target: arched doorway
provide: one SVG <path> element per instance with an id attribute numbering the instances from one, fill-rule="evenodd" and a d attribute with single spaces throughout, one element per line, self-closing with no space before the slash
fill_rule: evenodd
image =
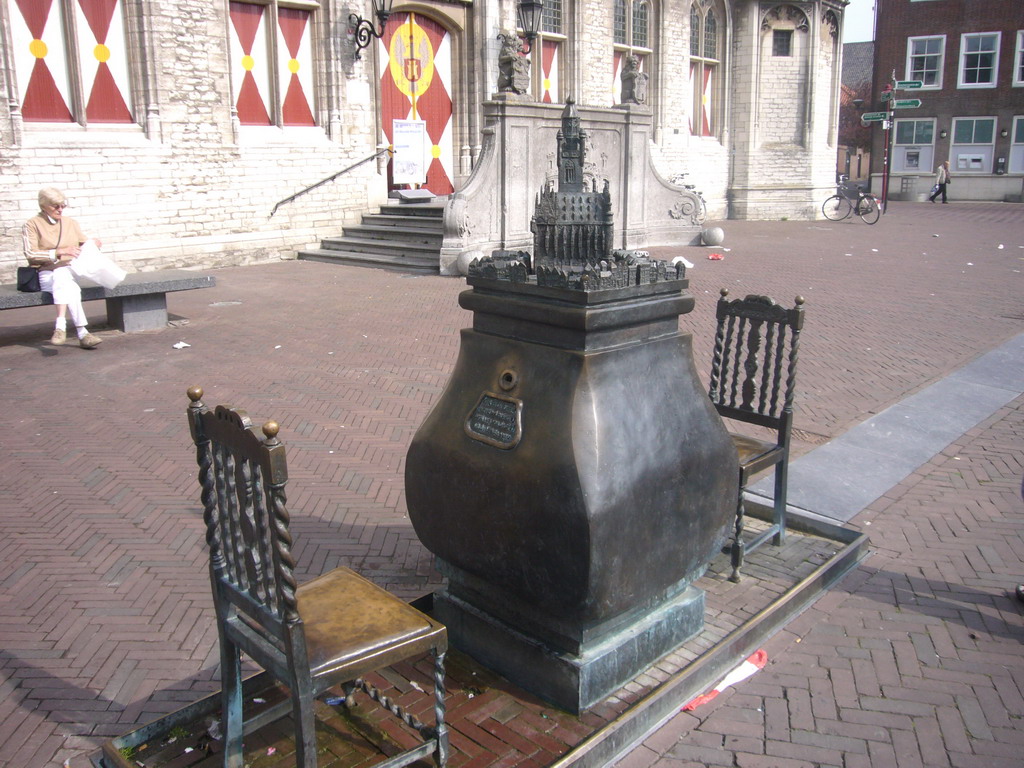
<path id="1" fill-rule="evenodd" d="M 378 46 L 382 115 L 382 142 L 396 148 L 396 154 L 388 164 L 388 189 L 401 188 L 420 183 L 436 195 L 445 195 L 454 191 L 454 173 L 452 81 L 452 37 L 450 31 L 436 21 L 419 13 L 397 12 L 390 17 Z"/>

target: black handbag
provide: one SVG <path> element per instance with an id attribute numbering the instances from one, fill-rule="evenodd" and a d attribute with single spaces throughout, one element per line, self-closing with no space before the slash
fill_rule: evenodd
<path id="1" fill-rule="evenodd" d="M 41 289 L 39 279 L 39 272 L 37 268 L 29 266 L 27 267 L 18 267 L 17 272 L 17 289 L 21 292 L 39 292 Z"/>

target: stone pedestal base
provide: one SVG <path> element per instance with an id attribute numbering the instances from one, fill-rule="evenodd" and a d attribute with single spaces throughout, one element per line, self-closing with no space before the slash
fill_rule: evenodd
<path id="1" fill-rule="evenodd" d="M 455 646 L 519 686 L 565 710 L 578 714 L 599 702 L 701 630 L 703 626 L 704 592 L 690 585 L 684 592 L 614 633 L 584 645 L 579 654 L 560 652 L 518 631 L 500 620 L 446 591 L 435 593 L 433 615 L 447 626 L 450 642 Z"/>

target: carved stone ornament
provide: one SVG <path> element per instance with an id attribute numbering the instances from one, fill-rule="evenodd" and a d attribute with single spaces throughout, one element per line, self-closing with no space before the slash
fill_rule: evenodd
<path id="1" fill-rule="evenodd" d="M 788 5 L 777 5 L 768 10 L 762 18 L 761 31 L 768 31 L 777 27 L 783 28 L 791 24 L 799 31 L 806 33 L 809 29 L 809 20 L 806 14 L 799 7 Z"/>
<path id="2" fill-rule="evenodd" d="M 839 36 L 839 23 L 835 13 L 831 10 L 827 10 L 824 14 L 822 20 L 823 24 L 829 31 L 830 37 L 837 40 Z"/>
<path id="3" fill-rule="evenodd" d="M 621 104 L 636 104 L 641 105 L 647 102 L 649 76 L 640 70 L 640 58 L 634 55 L 626 55 L 620 77 L 621 81 Z"/>
<path id="4" fill-rule="evenodd" d="M 522 40 L 513 32 L 502 32 L 497 36 L 502 43 L 498 63 L 499 68 L 498 81 L 498 91 L 504 93 L 527 94 L 530 84 L 530 60 L 525 56 Z"/>
<path id="5" fill-rule="evenodd" d="M 674 219 L 686 221 L 690 225 L 699 225 L 698 214 L 700 210 L 699 198 L 693 193 L 689 191 L 681 191 L 673 206 L 669 211 L 669 216 Z"/>

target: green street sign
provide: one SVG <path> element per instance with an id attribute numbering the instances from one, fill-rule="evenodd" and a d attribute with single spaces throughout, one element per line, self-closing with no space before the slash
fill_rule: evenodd
<path id="1" fill-rule="evenodd" d="M 897 81 L 895 85 L 896 89 L 904 90 L 915 89 L 919 89 L 923 87 L 923 81 L 919 80 L 907 80 L 903 81 Z"/>
<path id="2" fill-rule="evenodd" d="M 862 121 L 867 122 L 881 121 L 886 119 L 887 113 L 885 112 L 873 112 L 871 113 L 866 113 L 861 117 Z"/>
<path id="3" fill-rule="evenodd" d="M 919 108 L 922 103 L 920 99 L 901 99 L 893 101 L 893 108 L 897 109 L 912 108 Z"/>

